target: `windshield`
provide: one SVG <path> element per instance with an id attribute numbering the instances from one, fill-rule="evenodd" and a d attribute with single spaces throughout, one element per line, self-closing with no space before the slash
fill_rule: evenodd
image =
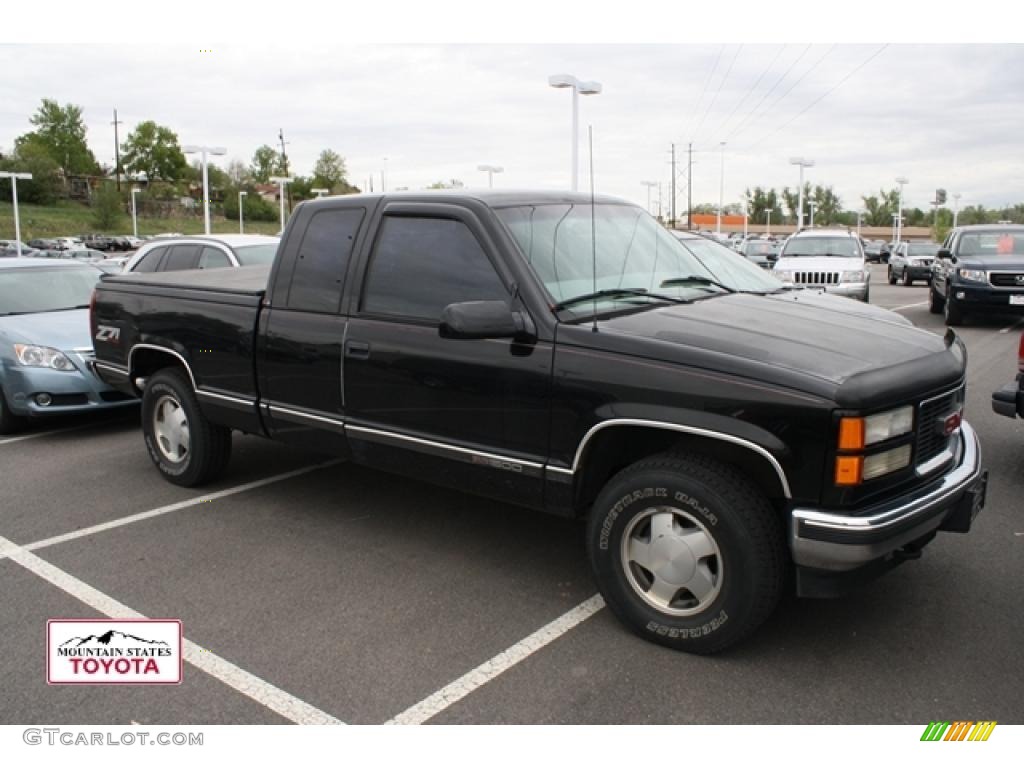
<path id="1" fill-rule="evenodd" d="M 785 257 L 827 257 L 856 258 L 861 256 L 855 240 L 847 237 L 796 237 L 788 240 L 781 255 Z"/>
<path id="2" fill-rule="evenodd" d="M 774 244 L 766 241 L 759 242 L 748 242 L 745 246 L 745 252 L 747 256 L 756 255 L 774 255 L 776 251 Z"/>
<path id="3" fill-rule="evenodd" d="M 1015 254 L 1024 254 L 1024 231 L 991 230 L 987 231 L 966 233 L 961 237 L 957 252 L 959 256 L 997 256 Z"/>
<path id="4" fill-rule="evenodd" d="M 733 285 L 728 276 L 715 273 L 654 219 L 638 207 L 622 204 L 599 204 L 595 206 L 594 231 L 596 235 L 596 280 L 592 234 L 591 205 L 587 203 L 564 203 L 497 209 L 496 213 L 508 228 L 523 255 L 547 290 L 552 302 L 561 302 L 597 291 L 621 289 L 639 289 L 687 301 L 727 293 L 722 288 L 700 281 L 685 282 L 662 287 L 663 282 L 686 276 L 721 282 L 736 290 L 764 290 L 763 284 L 748 280 Z M 602 298 L 596 303 L 605 310 L 626 303 L 650 303 L 640 295 Z M 735 260 L 756 271 L 760 269 L 728 249 L 708 242 L 730 255 Z M 585 312 L 590 305 L 582 306 L 578 307 Z"/>
<path id="5" fill-rule="evenodd" d="M 932 243 L 925 243 L 923 244 L 909 244 L 908 247 L 907 252 L 909 256 L 935 256 L 939 247 L 938 244 Z"/>
<path id="6" fill-rule="evenodd" d="M 762 293 L 777 291 L 783 289 L 783 284 L 764 270 L 732 250 L 717 243 L 698 237 L 685 237 L 680 239 L 681 244 L 696 257 L 709 272 L 719 281 L 733 290 Z"/>
<path id="7" fill-rule="evenodd" d="M 37 313 L 87 307 L 101 272 L 92 268 L 48 268 L 0 269 L 0 315 Z"/>
<path id="8" fill-rule="evenodd" d="M 243 246 L 234 248 L 235 253 L 241 265 L 244 266 L 262 264 L 271 264 L 276 254 L 278 245 L 277 243 L 266 243 L 266 244 Z"/>

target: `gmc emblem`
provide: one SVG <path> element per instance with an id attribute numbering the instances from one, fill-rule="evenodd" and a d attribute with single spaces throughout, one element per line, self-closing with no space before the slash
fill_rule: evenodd
<path id="1" fill-rule="evenodd" d="M 957 411 L 945 417 L 940 417 L 936 423 L 936 431 L 941 435 L 945 437 L 949 437 L 961 426 L 962 418 L 962 411 Z"/>
<path id="2" fill-rule="evenodd" d="M 1015 276 L 1015 280 L 1016 284 L 1020 285 L 1024 285 L 1024 274 L 1019 274 Z"/>

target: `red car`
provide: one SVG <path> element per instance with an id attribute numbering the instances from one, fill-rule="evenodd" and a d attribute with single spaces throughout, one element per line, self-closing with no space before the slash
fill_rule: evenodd
<path id="1" fill-rule="evenodd" d="M 1017 417 L 1024 418 L 1024 333 L 1022 333 L 1018 350 L 1018 373 L 1014 382 L 993 393 L 992 398 L 992 408 L 997 413 L 1012 418 Z"/>

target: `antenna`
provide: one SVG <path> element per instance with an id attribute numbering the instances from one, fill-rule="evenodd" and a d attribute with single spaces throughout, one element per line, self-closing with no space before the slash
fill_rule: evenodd
<path id="1" fill-rule="evenodd" d="M 594 298 L 593 309 L 593 321 L 592 332 L 598 332 L 597 317 L 597 290 L 596 261 L 596 213 L 594 186 L 593 139 L 593 130 L 592 125 L 588 125 L 589 156 L 590 172 L 591 214 L 592 238 L 592 282 Z"/>

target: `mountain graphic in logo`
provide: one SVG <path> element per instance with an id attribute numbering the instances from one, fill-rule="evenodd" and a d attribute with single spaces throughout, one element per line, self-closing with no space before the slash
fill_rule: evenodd
<path id="1" fill-rule="evenodd" d="M 110 630 L 100 635 L 91 635 L 85 638 L 75 637 L 61 644 L 60 647 L 131 647 L 135 643 L 144 643 L 150 645 L 157 645 L 168 646 L 168 642 L 149 640 L 133 635 L 114 630 Z"/>

